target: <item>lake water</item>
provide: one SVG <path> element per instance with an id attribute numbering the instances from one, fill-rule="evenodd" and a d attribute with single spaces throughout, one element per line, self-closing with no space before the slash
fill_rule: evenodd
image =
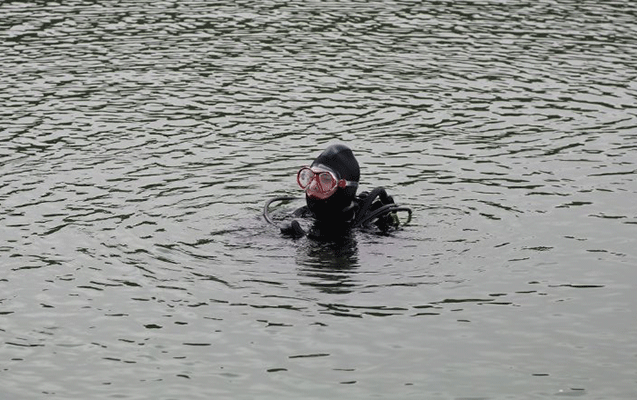
<path id="1" fill-rule="evenodd" d="M 15 399 L 472 399 L 551 399 L 566 396 L 590 399 L 634 399 L 637 392 L 637 4 L 631 0 L 461 1 L 259 1 L 34 0 L 1 2 L 0 14 L 0 398 Z M 260 215 L 265 201 L 272 196 L 300 196 L 294 173 L 335 141 L 350 145 L 361 165 L 361 191 L 384 185 L 400 204 L 413 208 L 413 222 L 387 237 L 358 231 L 341 243 L 286 239 Z M 273 209 L 279 219 L 304 202 L 300 200 Z"/>

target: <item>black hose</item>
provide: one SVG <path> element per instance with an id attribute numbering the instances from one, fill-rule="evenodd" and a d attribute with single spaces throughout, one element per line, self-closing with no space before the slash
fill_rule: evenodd
<path id="1" fill-rule="evenodd" d="M 271 216 L 269 212 L 269 207 L 271 203 L 278 201 L 285 201 L 296 200 L 297 198 L 298 197 L 283 196 L 281 197 L 276 197 L 266 201 L 263 212 L 264 217 L 270 224 L 275 225 L 276 225 Z"/>
<path id="2" fill-rule="evenodd" d="M 365 198 L 358 211 L 357 212 L 357 216 L 352 226 L 359 226 L 362 224 L 362 220 L 366 219 L 366 215 L 368 211 L 377 197 L 387 197 L 387 193 L 383 187 L 377 187 L 370 192 Z"/>
<path id="3" fill-rule="evenodd" d="M 395 212 L 408 212 L 408 218 L 404 225 L 410 223 L 412 216 L 412 212 L 410 208 L 395 204 L 393 198 L 387 194 L 386 190 L 382 187 L 377 187 L 370 192 L 364 199 L 358 211 L 357 216 L 352 226 L 361 226 L 383 215 Z M 377 198 L 379 198 L 382 206 L 374 210 L 370 214 L 369 210 Z"/>
<path id="4" fill-rule="evenodd" d="M 306 233 L 300 225 L 297 220 L 293 220 L 280 226 L 277 225 L 272 218 L 269 212 L 269 207 L 273 202 L 280 201 L 287 201 L 299 199 L 296 197 L 282 196 L 284 197 L 276 197 L 266 201 L 263 212 L 264 217 L 271 225 L 278 226 L 282 234 L 293 237 L 294 238 L 298 238 L 306 235 Z"/>
<path id="5" fill-rule="evenodd" d="M 411 220 L 412 215 L 412 211 L 410 208 L 391 203 L 382 206 L 368 214 L 363 216 L 358 223 L 361 226 L 383 215 L 388 214 L 394 212 L 408 212 L 408 220 L 403 225 L 408 224 Z"/>

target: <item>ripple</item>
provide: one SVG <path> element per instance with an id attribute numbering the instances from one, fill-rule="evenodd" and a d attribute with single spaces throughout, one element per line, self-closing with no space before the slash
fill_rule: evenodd
<path id="1" fill-rule="evenodd" d="M 394 397 L 495 397 L 514 392 L 546 395 L 548 387 L 567 387 L 557 395 L 581 395 L 593 384 L 607 397 L 621 398 L 634 383 L 629 355 L 634 353 L 632 301 L 635 256 L 635 112 L 636 7 L 629 1 L 598 2 L 562 0 L 555 2 L 439 1 L 431 4 L 396 1 L 346 2 L 262 1 L 209 2 L 76 0 L 68 2 L 4 2 L 0 7 L 0 50 L 2 57 L 0 128 L 0 259 L 8 274 L 1 280 L 0 314 L 9 362 L 5 368 L 8 394 L 45 393 L 68 397 L 83 393 L 140 398 L 152 393 L 173 397 L 301 397 L 324 396 L 362 398 L 391 392 Z M 411 225 L 386 237 L 359 232 L 340 245 L 283 239 L 258 217 L 265 198 L 275 194 L 298 195 L 293 174 L 333 140 L 350 143 L 362 167 L 361 190 L 383 185 L 415 212 Z M 300 201 L 281 206 L 276 217 L 283 219 Z M 546 357 L 527 357 L 541 349 Z"/>

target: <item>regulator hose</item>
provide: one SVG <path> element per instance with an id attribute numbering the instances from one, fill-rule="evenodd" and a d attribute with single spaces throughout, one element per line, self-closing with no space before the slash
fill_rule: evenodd
<path id="1" fill-rule="evenodd" d="M 295 197 L 287 196 L 283 196 L 281 197 L 276 197 L 268 200 L 265 204 L 263 212 L 263 215 L 267 222 L 268 222 L 273 225 L 276 225 L 271 216 L 269 211 L 269 207 L 273 202 L 282 201 L 288 201 L 298 199 Z"/>
<path id="2" fill-rule="evenodd" d="M 396 205 L 392 197 L 387 194 L 386 190 L 382 187 L 377 187 L 370 192 L 364 199 L 358 211 L 357 216 L 352 226 L 361 226 L 381 216 L 396 212 L 408 212 L 408 218 L 404 225 L 409 223 L 411 221 L 412 213 L 411 209 L 407 207 Z M 370 209 L 377 198 L 380 200 L 381 206 L 375 209 L 370 212 Z"/>
<path id="3" fill-rule="evenodd" d="M 298 221 L 295 219 L 289 223 L 279 226 L 281 233 L 291 236 L 295 238 L 301 237 L 306 235 L 306 233 L 300 225 Z M 269 207 L 273 202 L 280 201 L 287 201 L 299 199 L 297 197 L 283 196 L 281 197 L 276 197 L 269 200 L 265 203 L 263 214 L 265 219 L 271 224 L 277 226 L 271 216 L 269 211 Z"/>
<path id="4" fill-rule="evenodd" d="M 396 204 L 387 204 L 382 206 L 368 214 L 363 216 L 358 222 L 358 226 L 362 226 L 377 218 L 390 213 L 401 212 L 408 212 L 408 219 L 403 225 L 408 224 L 411 220 L 412 215 L 412 211 L 409 207 L 400 206 Z"/>

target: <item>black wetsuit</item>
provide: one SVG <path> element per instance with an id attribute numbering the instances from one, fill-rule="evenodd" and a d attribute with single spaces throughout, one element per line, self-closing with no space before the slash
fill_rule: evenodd
<path id="1" fill-rule="evenodd" d="M 376 229 L 383 234 L 397 228 L 401 224 L 397 216 L 397 212 L 408 212 L 408 220 L 402 224 L 410 223 L 412 212 L 410 208 L 396 204 L 391 196 L 387 194 L 384 188 L 380 187 L 368 192 L 363 192 L 354 199 L 349 206 L 334 215 L 329 220 L 317 218 L 307 205 L 296 209 L 292 214 L 292 218 L 314 218 L 314 223 L 309 232 L 305 232 L 296 219 L 283 223 L 280 227 L 282 233 L 294 237 L 300 237 L 307 234 L 311 236 L 322 237 L 340 235 L 354 228 Z M 269 212 L 269 206 L 274 202 L 292 200 L 296 197 L 276 197 L 266 202 L 264 209 L 264 216 L 268 222 L 276 225 Z"/>

